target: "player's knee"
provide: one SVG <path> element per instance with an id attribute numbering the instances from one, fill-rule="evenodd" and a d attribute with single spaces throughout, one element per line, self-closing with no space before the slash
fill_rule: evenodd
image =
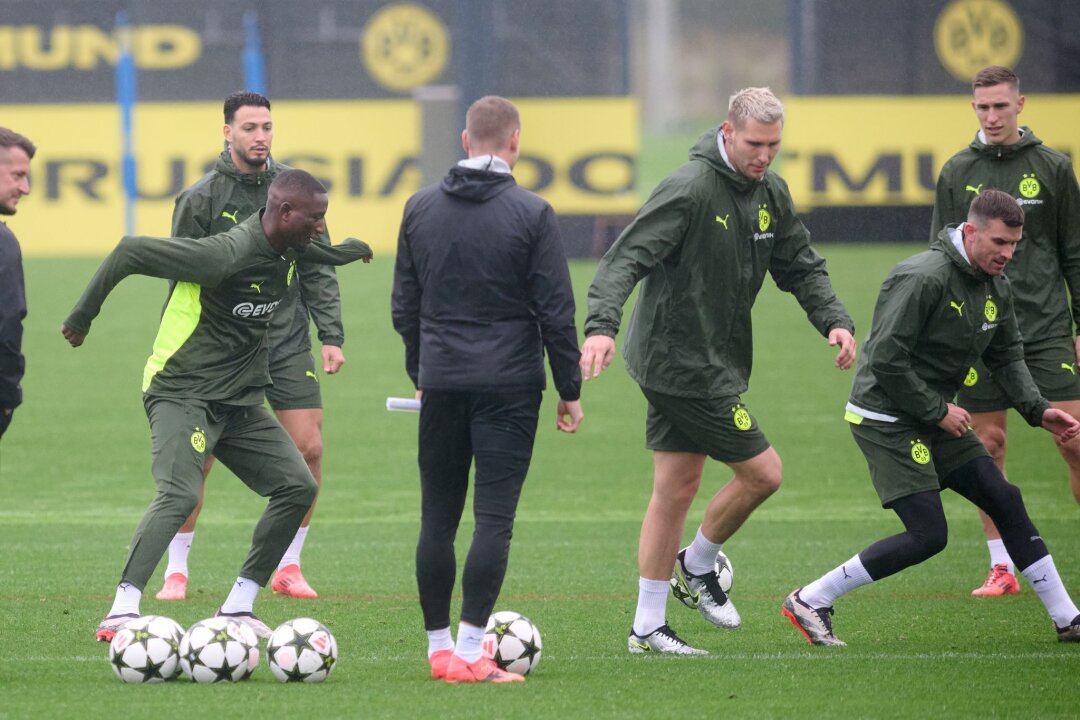
<path id="1" fill-rule="evenodd" d="M 315 463 L 320 463 L 323 455 L 323 443 L 321 434 L 316 431 L 307 435 L 298 443 L 298 447 L 305 461 L 309 466 Z"/>
<path id="2" fill-rule="evenodd" d="M 778 455 L 773 453 L 771 457 L 754 467 L 750 472 L 740 473 L 740 480 L 760 497 L 769 497 L 779 489 L 782 483 L 782 463 Z"/>
<path id="3" fill-rule="evenodd" d="M 924 560 L 929 558 L 943 551 L 947 547 L 948 538 L 947 525 L 944 523 L 937 523 L 927 528 L 916 537 Z"/>
<path id="4" fill-rule="evenodd" d="M 1007 447 L 1007 435 L 1004 429 L 996 426 L 987 426 L 979 429 L 978 436 L 990 455 L 996 465 L 1000 467 L 1003 465 Z"/>

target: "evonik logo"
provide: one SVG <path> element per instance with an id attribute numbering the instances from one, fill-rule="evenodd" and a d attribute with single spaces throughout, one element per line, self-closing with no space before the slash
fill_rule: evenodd
<path id="1" fill-rule="evenodd" d="M 253 318 L 268 315 L 274 311 L 281 301 L 279 300 L 267 303 L 254 304 L 250 302 L 243 302 L 238 304 L 233 308 L 232 313 L 235 316 L 245 318 Z"/>

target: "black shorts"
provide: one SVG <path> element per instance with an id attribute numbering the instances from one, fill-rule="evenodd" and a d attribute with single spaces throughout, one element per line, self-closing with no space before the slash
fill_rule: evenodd
<path id="1" fill-rule="evenodd" d="M 266 396 L 270 405 L 275 411 L 318 408 L 322 408 L 319 380 L 315 367 L 313 357 L 310 351 L 302 351 L 291 355 L 273 360 L 270 364 L 270 375 L 273 384 L 266 389 Z"/>

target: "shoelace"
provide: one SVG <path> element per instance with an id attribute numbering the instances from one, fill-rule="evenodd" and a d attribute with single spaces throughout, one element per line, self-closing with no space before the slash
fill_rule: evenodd
<path id="1" fill-rule="evenodd" d="M 687 645 L 687 643 L 680 638 L 668 624 L 664 624 L 658 628 L 654 632 L 682 645 Z"/>
<path id="2" fill-rule="evenodd" d="M 718 575 L 714 572 L 710 572 L 703 575 L 693 577 L 701 579 L 704 583 L 706 588 L 718 605 L 722 606 L 727 603 L 728 598 L 725 592 L 720 588 Z"/>
<path id="3" fill-rule="evenodd" d="M 809 608 L 814 612 L 825 627 L 829 634 L 832 635 L 831 617 L 834 613 L 833 607 L 829 606 L 830 607 L 818 608 Z"/>

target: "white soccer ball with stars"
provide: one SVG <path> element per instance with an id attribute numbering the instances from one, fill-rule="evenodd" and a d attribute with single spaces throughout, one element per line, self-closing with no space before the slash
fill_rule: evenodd
<path id="1" fill-rule="evenodd" d="M 322 623 L 310 618 L 296 618 L 282 624 L 276 628 L 267 643 L 267 661 L 271 672 L 280 682 L 298 682 L 315 683 L 325 681 L 336 665 L 338 656 L 337 642 L 333 635 Z"/>
<path id="2" fill-rule="evenodd" d="M 109 647 L 109 660 L 114 673 L 125 683 L 156 683 L 174 679 L 180 674 L 178 647 L 184 632 L 182 627 L 174 621 L 165 617 L 150 615 L 131 620 L 115 633 Z"/>
<path id="3" fill-rule="evenodd" d="M 525 675 L 534 670 L 540 661 L 542 650 L 542 640 L 537 627 L 525 616 L 513 611 L 501 611 L 490 615 L 482 645 L 483 654 L 493 660 L 502 669 L 516 674 Z"/>
<path id="4" fill-rule="evenodd" d="M 251 629 L 227 617 L 213 617 L 196 623 L 190 627 L 181 640 L 179 649 L 181 670 L 193 681 L 199 683 L 233 682 L 243 680 L 249 677 L 258 663 L 258 639 Z"/>

